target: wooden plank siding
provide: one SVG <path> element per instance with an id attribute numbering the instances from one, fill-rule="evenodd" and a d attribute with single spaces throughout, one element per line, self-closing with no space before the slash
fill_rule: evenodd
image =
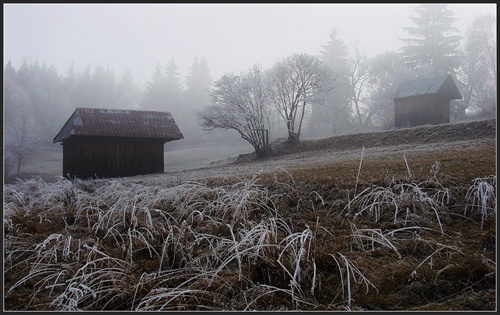
<path id="1" fill-rule="evenodd" d="M 145 174 L 162 173 L 164 169 L 164 141 L 156 139 L 141 139 L 106 137 L 73 137 L 63 142 L 63 175 L 71 178 L 76 177 L 80 178 L 115 177 L 131 176 Z"/>
<path id="2" fill-rule="evenodd" d="M 395 120 L 394 125 L 397 127 L 410 127 L 428 124 L 434 125 L 438 124 L 449 123 L 450 111 L 450 101 L 448 97 L 437 95 L 423 95 L 419 97 L 409 97 L 395 100 Z"/>

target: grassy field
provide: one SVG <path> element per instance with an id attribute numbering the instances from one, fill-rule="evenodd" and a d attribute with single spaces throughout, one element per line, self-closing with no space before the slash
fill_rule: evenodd
<path id="1" fill-rule="evenodd" d="M 231 143 L 215 143 L 193 146 L 180 146 L 172 148 L 166 148 L 164 155 L 165 167 L 164 172 L 175 172 L 183 170 L 187 170 L 210 166 L 211 163 L 222 162 L 227 159 L 230 159 L 241 154 L 252 152 L 253 147 L 247 143 L 237 142 Z M 34 176 L 42 178 L 48 182 L 55 182 L 58 178 L 62 176 L 62 162 L 63 154 L 61 144 L 53 144 L 37 148 L 23 167 L 20 175 L 13 174 L 5 178 L 6 183 L 14 183 L 18 178 L 23 179 L 28 179 Z"/>
<path id="2" fill-rule="evenodd" d="M 161 177 L 145 177 L 86 181 L 61 179 L 52 183 L 37 178 L 21 180 L 4 188 L 4 309 L 8 311 L 31 310 L 129 310 L 133 311 L 174 310 L 332 310 L 394 311 L 437 310 L 496 310 L 496 144 L 478 140 L 476 145 L 449 145 L 431 150 L 393 151 L 378 155 L 363 155 L 360 150 L 356 158 L 228 176 L 212 176 L 197 180 L 161 181 Z"/>

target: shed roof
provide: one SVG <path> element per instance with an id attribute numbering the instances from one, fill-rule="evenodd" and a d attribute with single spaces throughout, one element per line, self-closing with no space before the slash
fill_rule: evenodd
<path id="1" fill-rule="evenodd" d="M 54 137 L 53 142 L 60 142 L 73 136 L 95 136 L 118 137 L 147 138 L 163 139 L 164 141 L 181 140 L 183 136 L 169 111 L 167 112 L 130 110 L 86 108 L 76 108 L 58 134 Z"/>
<path id="2" fill-rule="evenodd" d="M 462 97 L 453 79 L 450 74 L 441 75 L 432 77 L 419 78 L 403 82 L 395 92 L 393 95 L 393 99 L 399 99 L 408 97 L 412 97 L 422 95 L 437 94 L 447 96 L 451 99 L 461 99 Z"/>

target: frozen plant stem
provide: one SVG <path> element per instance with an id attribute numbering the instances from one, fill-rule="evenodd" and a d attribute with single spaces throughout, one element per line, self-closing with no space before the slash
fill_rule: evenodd
<path id="1" fill-rule="evenodd" d="M 406 165 L 409 177 L 410 182 L 412 180 L 412 176 L 408 163 L 406 158 L 405 153 L 403 153 L 403 157 Z"/>
<path id="2" fill-rule="evenodd" d="M 356 196 L 356 192 L 359 179 L 360 173 L 361 168 L 364 154 L 364 147 L 363 145 L 362 150 L 361 157 L 359 166 L 358 171 L 357 177 L 354 190 L 354 197 Z"/>

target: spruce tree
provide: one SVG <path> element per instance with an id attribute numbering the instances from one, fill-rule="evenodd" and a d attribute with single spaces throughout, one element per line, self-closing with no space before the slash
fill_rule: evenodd
<path id="1" fill-rule="evenodd" d="M 330 41 L 322 47 L 320 58 L 333 72 L 335 79 L 333 89 L 329 91 L 327 96 L 322 105 L 317 105 L 312 107 L 311 120 L 309 131 L 310 135 L 315 136 L 328 136 L 338 133 L 342 130 L 348 129 L 350 125 L 350 110 L 349 101 L 350 87 L 348 77 L 349 73 L 349 69 L 347 65 L 348 49 L 342 40 L 338 38 L 338 33 L 334 27 L 329 34 Z"/>
<path id="2" fill-rule="evenodd" d="M 199 58 L 195 57 L 191 67 L 190 72 L 185 79 L 185 84 L 187 88 L 184 94 L 185 95 L 183 109 L 184 115 L 175 118 L 177 123 L 182 130 L 190 130 L 189 134 L 185 133 L 185 143 L 205 143 L 212 139 L 206 133 L 201 130 L 196 121 L 195 113 L 211 103 L 210 97 L 210 93 L 212 89 L 213 80 L 205 58 L 203 57 Z"/>
<path id="3" fill-rule="evenodd" d="M 165 68 L 165 74 L 166 86 L 169 94 L 177 98 L 183 89 L 183 85 L 180 76 L 177 65 L 173 59 L 171 59 L 171 60 L 167 65 Z"/>
<path id="4" fill-rule="evenodd" d="M 120 79 L 117 85 L 117 94 L 116 107 L 119 109 L 137 109 L 140 97 L 140 92 L 134 83 L 134 79 L 132 74 L 129 69 L 126 69 Z"/>
<path id="5" fill-rule="evenodd" d="M 412 37 L 400 38 L 406 45 L 401 48 L 404 62 L 411 70 L 421 70 L 426 68 L 430 69 L 432 75 L 451 73 L 460 65 L 460 53 L 458 49 L 461 38 L 459 30 L 451 25 L 457 20 L 453 15 L 453 11 L 449 10 L 446 4 L 424 4 L 414 8 L 416 15 L 409 17 L 416 27 L 403 27 Z"/>
<path id="6" fill-rule="evenodd" d="M 149 81 L 147 85 L 141 101 L 139 105 L 142 110 L 162 111 L 166 111 L 165 104 L 167 97 L 166 90 L 166 81 L 165 76 L 161 69 L 161 65 L 158 63 L 156 66 L 152 75 L 151 81 Z"/>

